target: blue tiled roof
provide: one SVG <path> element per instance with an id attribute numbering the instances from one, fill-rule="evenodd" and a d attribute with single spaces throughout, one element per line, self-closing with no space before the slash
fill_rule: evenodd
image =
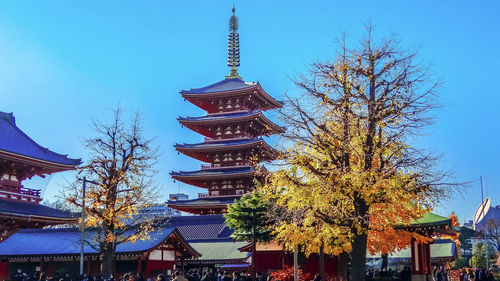
<path id="1" fill-rule="evenodd" d="M 262 111 L 250 111 L 248 112 L 240 112 L 223 114 L 209 115 L 198 117 L 179 117 L 178 120 L 181 121 L 196 121 L 217 120 L 221 120 L 231 118 L 245 117 L 260 113 Z"/>
<path id="2" fill-rule="evenodd" d="M 214 169 L 209 169 L 193 171 L 187 171 L 171 172 L 170 175 L 175 176 L 208 176 L 227 175 L 245 173 L 250 173 L 254 171 L 253 167 L 247 166 L 243 166 L 245 167 L 228 168 Z"/>
<path id="3" fill-rule="evenodd" d="M 64 211 L 52 208 L 47 206 L 36 204 L 20 202 L 21 201 L 15 201 L 0 199 L 0 214 L 12 215 L 19 216 L 35 216 L 56 218 L 69 219 L 73 217 L 69 211 Z"/>
<path id="4" fill-rule="evenodd" d="M 170 218 L 166 224 L 170 227 L 176 227 L 183 237 L 189 242 L 194 242 L 227 241 L 232 241 L 230 235 L 234 232 L 225 223 L 225 218 L 221 215 L 199 215 L 195 216 L 179 216 Z M 234 200 L 234 197 L 231 202 L 231 204 Z"/>
<path id="5" fill-rule="evenodd" d="M 0 256 L 17 256 L 40 255 L 72 255 L 80 253 L 80 246 L 81 232 L 76 228 L 66 228 L 62 229 L 23 229 L 13 235 L 0 244 Z M 122 253 L 141 252 L 149 250 L 167 238 L 175 229 L 171 227 L 157 229 L 150 234 L 150 239 L 144 240 L 137 240 L 135 243 L 129 242 L 118 245 L 116 251 L 118 253 Z M 98 252 L 88 245 L 85 245 L 84 252 L 88 254 L 94 254 Z M 95 237 L 95 231 L 87 230 L 86 234 L 90 237 Z"/>
<path id="6" fill-rule="evenodd" d="M 237 78 L 233 78 L 231 79 L 225 79 L 216 83 L 201 88 L 197 88 L 188 90 L 182 90 L 181 93 L 192 94 L 198 94 L 211 93 L 222 92 L 247 88 L 254 86 L 257 83 L 252 83 L 246 82 L 241 79 Z"/>
<path id="7" fill-rule="evenodd" d="M 232 241 L 230 235 L 234 232 L 225 223 L 225 219 L 223 215 L 205 215 L 203 216 L 181 216 L 169 218 L 164 226 L 156 228 L 150 235 L 151 238 L 146 240 L 138 240 L 134 243 L 130 242 L 118 245 L 117 249 L 117 253 L 122 253 L 141 252 L 149 250 L 165 239 L 176 229 L 185 240 L 190 243 L 201 242 L 228 242 Z M 62 229 L 22 229 L 0 244 L 0 256 L 17 256 L 40 255 L 72 255 L 80 253 L 80 246 L 81 232 L 76 228 L 64 228 Z M 97 254 L 96 250 L 86 244 L 84 251 L 88 254 Z M 86 234 L 90 237 L 95 236 L 95 232 L 91 230 L 87 230 Z M 26 245 L 32 245 L 27 248 Z"/>
<path id="8" fill-rule="evenodd" d="M 175 147 L 184 148 L 204 148 L 223 147 L 235 145 L 240 145 L 254 143 L 264 140 L 260 136 L 259 138 L 249 139 L 234 140 L 224 141 L 219 141 L 207 142 L 192 144 L 176 144 Z"/>
<path id="9" fill-rule="evenodd" d="M 0 151 L 8 152 L 24 156 L 58 164 L 76 166 L 81 163 L 81 159 L 73 159 L 69 158 L 65 155 L 59 154 L 52 151 L 39 145 L 16 126 L 15 119 L 12 113 L 0 112 Z"/>

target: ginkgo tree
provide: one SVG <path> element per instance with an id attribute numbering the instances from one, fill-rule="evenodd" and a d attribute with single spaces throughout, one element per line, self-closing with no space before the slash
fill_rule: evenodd
<path id="1" fill-rule="evenodd" d="M 82 182 L 78 181 L 66 188 L 64 196 L 69 204 L 83 209 L 85 214 L 84 227 L 91 229 L 85 237 L 85 242 L 100 253 L 102 274 L 108 276 L 111 272 L 115 252 L 118 245 L 124 243 L 147 239 L 159 221 L 154 216 L 146 215 L 139 211 L 153 204 L 157 198 L 157 190 L 152 177 L 156 174 L 154 167 L 157 157 L 157 148 L 154 144 L 153 139 L 144 137 L 139 114 L 132 115 L 129 123 L 123 119 L 123 111 L 119 106 L 114 112 L 114 119 L 108 124 L 97 121 L 92 122 L 96 135 L 84 139 L 84 144 L 89 152 L 89 159 L 79 168 L 79 177 L 86 177 L 87 182 L 84 202 L 82 198 Z"/>
<path id="2" fill-rule="evenodd" d="M 300 97 L 289 97 L 283 112 L 283 121 L 288 129 L 283 142 L 285 146 L 282 159 L 285 166 L 272 174 L 260 189 L 270 201 L 296 215 L 285 217 L 278 224 L 274 234 L 289 250 L 298 245 L 307 253 L 318 253 L 323 246 L 325 254 L 340 254 L 341 258 L 350 255 L 350 280 L 363 280 L 367 251 L 387 253 L 406 247 L 412 238 L 424 240 L 428 239 L 395 226 L 409 224 L 429 211 L 455 184 L 450 181 L 450 173 L 435 168 L 438 157 L 416 146 L 414 137 L 419 135 L 424 127 L 432 123 L 432 112 L 437 106 L 437 90 L 441 83 L 432 73 L 429 67 L 417 62 L 417 52 L 403 50 L 394 37 L 378 41 L 373 40 L 371 26 L 367 26 L 366 35 L 357 47 L 350 49 L 345 37 L 338 40 L 338 51 L 332 60 L 313 64 L 308 73 L 299 76 L 294 82 L 303 93 Z M 340 261 L 340 277 L 346 277 L 347 261 Z"/>

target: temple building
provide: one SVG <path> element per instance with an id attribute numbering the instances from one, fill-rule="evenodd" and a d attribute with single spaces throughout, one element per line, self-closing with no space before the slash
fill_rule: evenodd
<path id="1" fill-rule="evenodd" d="M 132 271 L 142 272 L 145 278 L 153 277 L 160 273 L 169 275 L 175 270 L 183 270 L 208 268 L 213 268 L 214 264 L 222 268 L 230 268 L 235 265 L 244 265 L 249 256 L 247 252 L 241 252 L 237 250 L 247 242 L 233 242 L 231 236 L 233 232 L 225 223 L 223 215 L 206 215 L 204 216 L 174 216 L 165 220 L 164 224 L 159 225 L 150 235 L 150 239 L 138 240 L 134 243 L 129 242 L 121 244 L 117 247 L 113 269 L 115 276 Z M 81 231 L 74 227 L 50 229 L 24 229 L 19 231 L 0 244 L 0 280 L 9 280 L 16 272 L 45 272 L 51 276 L 57 273 L 68 273 L 75 276 L 79 273 L 79 264 L 81 248 Z M 96 275 L 100 274 L 99 253 L 89 245 L 85 245 L 84 252 L 84 271 L 89 274 Z M 93 236 L 93 229 L 88 229 L 85 235 Z"/>
<path id="2" fill-rule="evenodd" d="M 67 155 L 58 154 L 38 144 L 17 127 L 13 114 L 0 112 L 0 237 L 1 242 L 21 228 L 41 228 L 48 225 L 63 224 L 76 222 L 77 218 L 73 217 L 71 213 L 41 205 L 41 190 L 23 186 L 24 180 L 37 176 L 43 177 L 58 172 L 76 169 L 82 160 L 68 158 Z"/>
<path id="3" fill-rule="evenodd" d="M 237 68 L 240 64 L 238 24 L 238 19 L 234 14 L 235 9 L 230 19 L 228 41 L 228 66 L 231 67 L 230 74 L 223 80 L 205 87 L 181 91 L 181 97 L 207 112 L 206 116 L 194 117 L 178 117 L 180 124 L 204 136 L 204 142 L 193 144 L 176 144 L 175 149 L 179 152 L 206 163 L 202 165 L 200 170 L 171 172 L 172 178 L 187 184 L 206 189 L 205 195 L 196 199 L 168 201 L 168 206 L 178 210 L 195 214 L 216 214 L 225 213 L 229 204 L 254 188 L 254 179 L 263 169 L 258 163 L 275 159 L 278 153 L 262 138 L 283 132 L 283 128 L 279 127 L 265 116 L 264 111 L 281 108 L 282 104 L 269 95 L 258 82 L 245 82 L 238 73 Z"/>

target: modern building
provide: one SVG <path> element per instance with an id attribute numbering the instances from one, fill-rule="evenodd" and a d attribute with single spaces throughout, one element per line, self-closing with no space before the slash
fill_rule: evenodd
<path id="1" fill-rule="evenodd" d="M 39 145 L 19 128 L 12 113 L 0 112 L 0 237 L 0 241 L 4 240 L 19 229 L 40 228 L 50 225 L 73 223 L 77 220 L 71 213 L 48 207 L 40 204 L 42 200 L 40 189 L 24 186 L 23 181 L 36 176 L 42 177 L 58 172 L 76 169 L 82 160 L 69 158 L 65 155 L 59 154 Z"/>
<path id="2" fill-rule="evenodd" d="M 207 112 L 206 116 L 192 117 L 178 117 L 180 124 L 200 134 L 205 138 L 203 142 L 192 144 L 176 144 L 175 149 L 179 152 L 206 163 L 202 165 L 200 170 L 172 172 L 171 176 L 175 180 L 202 188 L 206 190 L 206 195 L 190 200 L 169 200 L 168 206 L 178 210 L 195 214 L 218 214 L 226 212 L 227 206 L 246 193 L 250 192 L 254 187 L 254 180 L 264 168 L 258 166 L 259 162 L 273 160 L 277 156 L 277 152 L 262 137 L 283 132 L 283 128 L 279 127 L 265 116 L 264 111 L 280 108 L 282 104 L 269 95 L 258 82 L 245 82 L 238 73 L 237 68 L 240 64 L 238 24 L 238 19 L 234 14 L 235 9 L 230 19 L 228 41 L 228 65 L 231 69 L 230 74 L 223 80 L 205 87 L 181 91 L 181 97 Z"/>

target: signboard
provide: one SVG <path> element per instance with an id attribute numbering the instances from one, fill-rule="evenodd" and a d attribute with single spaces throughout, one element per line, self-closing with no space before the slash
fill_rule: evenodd
<path id="1" fill-rule="evenodd" d="M 460 281 L 460 274 L 459 270 L 450 270 L 449 274 L 450 278 L 450 281 Z"/>
<path id="2" fill-rule="evenodd" d="M 486 215 L 490 208 L 491 204 L 491 199 L 488 197 L 481 203 L 477 209 L 473 219 L 473 226 L 474 230 L 476 229 L 476 225 L 480 223 Z"/>

